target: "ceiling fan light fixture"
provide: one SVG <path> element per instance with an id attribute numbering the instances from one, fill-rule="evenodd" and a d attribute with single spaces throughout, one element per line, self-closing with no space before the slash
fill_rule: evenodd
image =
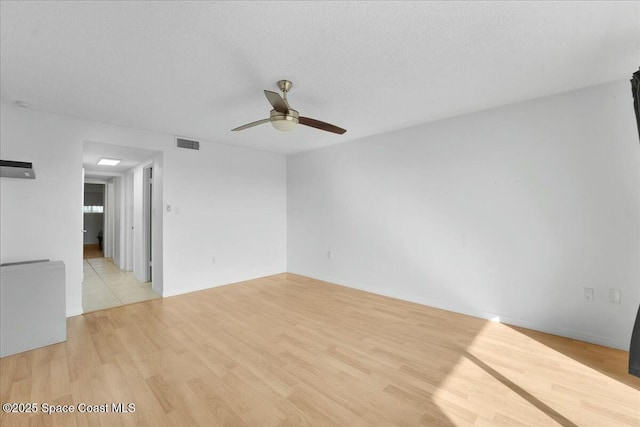
<path id="1" fill-rule="evenodd" d="M 282 113 L 275 110 L 271 110 L 270 115 L 270 120 L 272 125 L 275 129 L 280 131 L 287 132 L 294 130 L 299 122 L 298 119 L 298 112 L 290 108 L 287 113 Z"/>
<path id="2" fill-rule="evenodd" d="M 297 127 L 298 121 L 297 119 L 291 116 L 279 116 L 271 119 L 271 123 L 274 128 L 280 131 L 287 132 L 294 130 Z"/>

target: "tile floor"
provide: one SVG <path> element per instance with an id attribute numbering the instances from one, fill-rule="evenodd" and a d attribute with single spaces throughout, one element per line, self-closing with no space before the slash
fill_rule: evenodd
<path id="1" fill-rule="evenodd" d="M 85 258 L 83 267 L 84 275 L 82 296 L 84 313 L 152 299 L 160 297 L 151 290 L 151 282 L 144 283 L 135 279 L 132 272 L 123 272 L 114 264 L 110 258 Z"/>

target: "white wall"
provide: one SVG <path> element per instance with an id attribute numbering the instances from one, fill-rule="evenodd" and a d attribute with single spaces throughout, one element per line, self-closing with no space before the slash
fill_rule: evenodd
<path id="1" fill-rule="evenodd" d="M 163 154 L 157 154 L 153 160 L 153 186 L 152 225 L 152 258 L 153 262 L 152 269 L 152 289 L 159 295 L 164 295 L 164 278 L 162 273 L 164 269 L 163 256 L 163 215 L 164 208 L 163 199 Z"/>
<path id="2" fill-rule="evenodd" d="M 119 176 L 109 179 L 113 186 L 114 192 L 113 202 L 112 204 L 114 213 L 113 224 L 114 237 L 113 252 L 113 261 L 119 268 L 123 269 L 124 267 L 124 216 L 124 205 L 123 200 L 124 196 L 123 185 L 123 178 Z"/>
<path id="3" fill-rule="evenodd" d="M 500 317 L 502 321 L 620 348 L 628 348 L 631 331 L 640 298 L 640 148 L 628 80 L 424 125 L 288 157 L 288 271 L 484 318 Z M 621 289 L 623 298 L 620 306 L 607 302 L 608 288 Z M 587 302 L 583 297 L 582 287 L 595 288 L 595 301 Z"/>
<path id="4" fill-rule="evenodd" d="M 3 159 L 34 162 L 36 180 L 3 179 L 0 188 L 0 263 L 39 258 L 61 259 L 67 267 L 67 312 L 69 316 L 81 313 L 82 247 L 82 146 L 84 141 L 94 141 L 162 151 L 161 166 L 155 172 L 163 177 L 162 194 L 155 200 L 178 208 L 170 213 L 161 207 L 155 209 L 155 214 L 162 217 L 154 222 L 163 228 L 154 234 L 154 250 L 162 249 L 162 257 L 155 256 L 163 268 L 161 286 L 163 295 L 172 295 L 282 272 L 286 269 L 286 165 L 285 156 L 202 141 L 201 151 L 193 152 L 175 149 L 172 135 L 115 126 L 22 108 L 3 102 L 1 106 L 0 155 Z M 210 263 L 213 256 L 217 258 L 216 264 Z"/>
<path id="5" fill-rule="evenodd" d="M 146 163 L 137 166 L 132 170 L 133 174 L 133 262 L 133 273 L 137 280 L 144 282 L 148 281 L 148 275 L 146 270 L 144 233 L 143 220 L 143 168 L 148 165 Z"/>
<path id="6" fill-rule="evenodd" d="M 149 274 L 147 264 L 148 250 L 146 245 L 147 234 L 146 230 L 147 222 L 144 218 L 145 216 L 145 198 L 148 197 L 148 192 L 145 188 L 145 168 L 150 167 L 154 167 L 154 159 L 151 159 L 147 162 L 143 162 L 131 169 L 130 173 L 133 178 L 132 209 L 133 232 L 132 237 L 133 273 L 136 279 L 143 282 L 149 281 Z M 161 295 L 162 284 L 162 268 L 154 269 L 158 274 L 154 275 L 154 281 L 159 282 L 153 288 L 157 293 Z M 158 262 L 162 263 L 162 247 L 159 245 L 150 249 L 154 252 L 152 258 L 158 257 Z M 162 211 L 162 200 L 153 198 L 154 210 L 152 206 L 152 214 L 156 211 Z M 162 188 L 161 177 L 156 182 L 158 188 Z M 155 230 L 161 230 L 161 227 L 157 227 L 153 224 Z M 159 242 L 163 241 L 160 233 Z M 153 191 L 157 194 L 161 194 L 161 192 Z M 159 219 L 154 216 L 154 221 Z M 156 157 L 157 160 L 161 155 Z"/>
<path id="7" fill-rule="evenodd" d="M 66 267 L 66 307 L 68 316 L 81 313 L 82 247 L 83 242 L 82 223 L 82 147 L 81 143 L 82 133 L 78 127 L 56 116 L 37 113 L 2 103 L 0 109 L 0 157 L 4 160 L 33 162 L 36 180 L 0 178 L 0 259 L 2 263 L 38 259 L 62 260 Z"/>
<path id="8" fill-rule="evenodd" d="M 286 159 L 282 155 L 216 144 L 201 144 L 201 151 L 174 149 L 169 160 L 165 155 L 162 175 L 164 191 L 163 237 L 164 241 L 164 295 L 170 295 L 282 272 L 286 271 Z M 158 178 L 158 171 L 154 169 L 154 179 Z M 169 289 L 168 283 L 176 284 Z"/>
<path id="9" fill-rule="evenodd" d="M 109 179 L 105 185 L 105 212 L 104 239 L 103 246 L 104 256 L 110 258 L 115 259 L 115 254 L 114 248 L 115 240 L 115 228 L 114 230 L 115 222 L 115 188 L 113 179 Z"/>
<path id="10" fill-rule="evenodd" d="M 120 268 L 126 271 L 133 271 L 134 267 L 134 174 L 133 170 L 128 170 L 124 176 L 124 203 L 123 207 L 124 213 L 124 234 L 123 232 L 125 253 L 124 258 L 124 268 Z"/>

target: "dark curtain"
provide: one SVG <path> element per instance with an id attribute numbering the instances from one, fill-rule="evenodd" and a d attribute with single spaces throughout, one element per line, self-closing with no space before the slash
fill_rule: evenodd
<path id="1" fill-rule="evenodd" d="M 640 377 L 640 306 L 638 312 L 636 319 L 632 335 L 630 347 L 629 360 L 629 373 L 638 377 Z"/>
<path id="2" fill-rule="evenodd" d="M 638 126 L 639 136 L 640 138 L 640 68 L 639 71 L 635 72 L 631 80 L 632 92 L 634 100 L 634 108 Z"/>
<path id="3" fill-rule="evenodd" d="M 640 307 L 639 307 L 631 339 L 629 355 L 629 373 L 636 376 L 640 377 Z M 638 126 L 639 136 L 640 138 L 640 68 L 639 71 L 635 72 L 631 80 L 632 91 L 634 99 L 634 107 Z"/>

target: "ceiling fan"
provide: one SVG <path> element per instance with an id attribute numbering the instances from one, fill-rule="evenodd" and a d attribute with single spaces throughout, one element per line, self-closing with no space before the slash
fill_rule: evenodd
<path id="1" fill-rule="evenodd" d="M 276 83 L 283 94 L 282 96 L 275 92 L 264 90 L 265 96 L 273 108 L 270 112 L 270 118 L 260 120 L 243 125 L 231 130 L 238 131 L 253 127 L 264 123 L 271 122 L 274 128 L 281 131 L 291 131 L 299 124 L 338 134 L 344 134 L 347 130 L 337 126 L 311 118 L 299 116 L 298 112 L 290 107 L 287 98 L 287 94 L 292 86 L 292 82 L 285 80 L 281 80 Z"/>

